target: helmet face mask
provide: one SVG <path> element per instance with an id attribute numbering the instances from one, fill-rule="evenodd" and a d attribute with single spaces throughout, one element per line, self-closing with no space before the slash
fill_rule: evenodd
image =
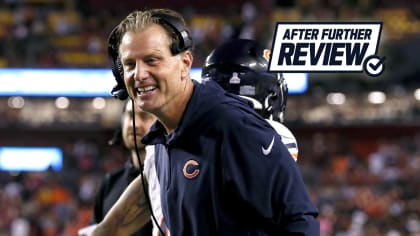
<path id="1" fill-rule="evenodd" d="M 282 121 L 282 117 L 286 107 L 287 86 L 280 73 L 268 73 L 268 62 L 264 56 L 264 49 L 258 45 L 255 41 L 244 39 L 235 39 L 226 42 L 214 49 L 207 58 L 202 71 L 202 75 L 203 81 L 212 80 L 216 82 L 227 92 L 250 98 L 258 101 L 261 105 L 262 109 L 258 110 L 264 118 Z"/>

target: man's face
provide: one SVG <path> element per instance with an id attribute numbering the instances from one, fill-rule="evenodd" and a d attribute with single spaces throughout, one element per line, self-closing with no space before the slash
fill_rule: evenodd
<path id="1" fill-rule="evenodd" d="M 141 143 L 141 139 L 147 134 L 150 128 L 156 120 L 155 116 L 147 112 L 143 111 L 137 106 L 135 104 L 135 123 L 136 127 L 135 131 L 137 144 L 140 149 L 144 148 L 144 144 Z M 132 113 L 133 111 L 131 102 L 127 102 L 125 111 L 122 116 L 122 135 L 124 144 L 127 148 L 131 150 L 135 148 L 134 141 L 134 132 L 132 118 Z"/>
<path id="2" fill-rule="evenodd" d="M 177 109 L 179 99 L 184 91 L 186 82 L 192 62 L 192 57 L 190 52 L 183 53 L 173 56 L 169 50 L 170 41 L 164 28 L 159 25 L 154 24 L 139 32 L 128 32 L 123 35 L 120 46 L 120 53 L 124 71 L 124 80 L 129 94 L 140 108 L 154 114 L 163 114 L 170 110 Z"/>

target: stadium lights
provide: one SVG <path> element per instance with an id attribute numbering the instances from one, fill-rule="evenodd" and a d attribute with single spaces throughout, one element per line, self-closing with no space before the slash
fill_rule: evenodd
<path id="1" fill-rule="evenodd" d="M 66 97 L 58 97 L 55 101 L 55 106 L 59 109 L 66 109 L 68 108 L 70 104 L 70 100 Z"/>
<path id="2" fill-rule="evenodd" d="M 116 84 L 111 69 L 28 69 L 6 68 L 0 68 L 0 82 L 3 86 L 0 86 L 0 96 L 19 96 L 64 97 L 110 97 L 110 91 Z M 308 84 L 306 73 L 285 73 L 284 76 L 288 86 L 290 94 L 298 94 L 306 92 Z M 201 68 L 191 68 L 191 77 L 201 83 Z"/>
<path id="3" fill-rule="evenodd" d="M 106 106 L 106 100 L 104 98 L 100 97 L 97 97 L 92 100 L 92 107 L 95 109 L 100 110 L 105 108 Z"/>
<path id="4" fill-rule="evenodd" d="M 8 106 L 11 108 L 16 109 L 20 109 L 24 107 L 25 101 L 23 97 L 19 96 L 13 96 L 8 99 Z"/>
<path id="5" fill-rule="evenodd" d="M 378 91 L 373 91 L 368 94 L 368 101 L 373 104 L 381 104 L 385 102 L 386 100 L 386 96 L 384 92 Z"/>
<path id="6" fill-rule="evenodd" d="M 0 147 L 0 171 L 46 171 L 49 167 L 56 171 L 62 170 L 63 160 L 63 153 L 61 149 L 57 147 L 17 147 L 8 146 L 4 147 Z"/>
<path id="7" fill-rule="evenodd" d="M 329 104 L 336 105 L 340 105 L 344 104 L 346 100 L 346 96 L 342 93 L 336 92 L 338 93 L 329 93 L 326 98 L 326 99 Z"/>
<path id="8" fill-rule="evenodd" d="M 416 100 L 420 101 L 420 88 L 416 89 L 414 92 L 414 96 Z"/>

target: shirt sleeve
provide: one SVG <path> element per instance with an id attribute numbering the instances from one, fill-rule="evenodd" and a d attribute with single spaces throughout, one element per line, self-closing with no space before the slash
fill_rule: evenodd
<path id="1" fill-rule="evenodd" d="M 224 140 L 222 150 L 223 169 L 225 186 L 229 186 L 242 204 L 255 213 L 257 221 L 267 222 L 268 227 L 273 228 L 282 235 L 319 235 L 319 223 L 316 219 L 318 211 L 311 201 L 298 168 L 290 153 L 282 142 L 280 137 L 272 127 L 263 119 L 251 114 L 251 115 L 228 117 L 224 133 Z"/>

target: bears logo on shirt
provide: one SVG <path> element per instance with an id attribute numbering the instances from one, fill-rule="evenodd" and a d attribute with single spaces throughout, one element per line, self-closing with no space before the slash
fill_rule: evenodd
<path id="1" fill-rule="evenodd" d="M 198 162 L 196 160 L 192 160 L 192 159 L 186 162 L 183 168 L 183 173 L 186 178 L 190 179 L 194 178 L 198 175 L 200 171 L 199 166 L 200 166 Z"/>

